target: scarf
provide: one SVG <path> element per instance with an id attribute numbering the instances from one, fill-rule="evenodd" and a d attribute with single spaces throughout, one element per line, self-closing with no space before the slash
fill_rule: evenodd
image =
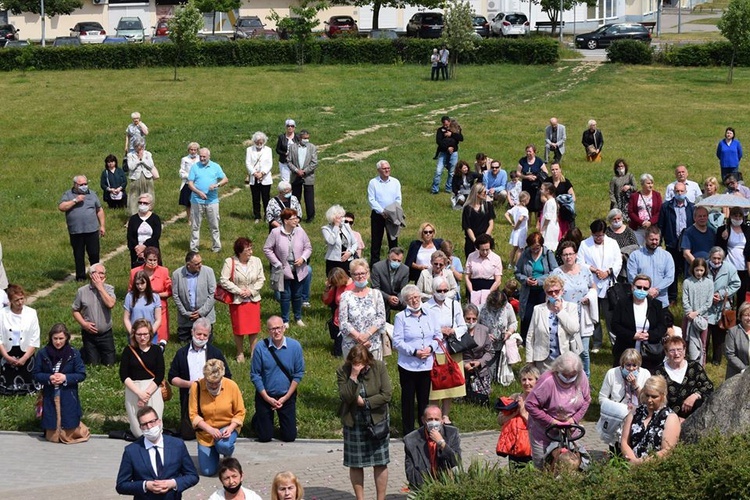
<path id="1" fill-rule="evenodd" d="M 428 448 L 428 455 L 430 463 L 431 469 L 431 475 L 436 476 L 438 468 L 437 457 L 437 443 L 431 439 L 427 427 L 425 427 L 424 430 Z"/>
<path id="2" fill-rule="evenodd" d="M 73 350 L 69 343 L 66 343 L 61 349 L 57 349 L 50 343 L 46 346 L 46 350 L 51 362 L 53 369 L 56 373 L 61 372 L 64 365 L 67 361 L 73 357 Z"/>

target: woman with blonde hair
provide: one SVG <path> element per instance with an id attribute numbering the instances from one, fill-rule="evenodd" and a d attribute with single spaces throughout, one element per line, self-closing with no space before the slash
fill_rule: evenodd
<path id="1" fill-rule="evenodd" d="M 290 471 L 279 472 L 274 478 L 271 487 L 271 500 L 302 500 L 304 497 L 304 489 L 295 474 Z"/>
<path id="2" fill-rule="evenodd" d="M 351 349 L 356 345 L 364 345 L 378 361 L 383 359 L 383 336 L 385 332 L 385 306 L 382 294 L 369 286 L 370 272 L 368 262 L 364 259 L 357 259 L 351 262 L 350 268 L 354 289 L 343 293 L 340 300 L 339 311 L 340 332 L 342 336 L 342 354 L 346 357 Z"/>
<path id="3" fill-rule="evenodd" d="M 464 251 L 466 257 L 476 250 L 476 240 L 481 234 L 486 234 L 491 236 L 494 228 L 495 212 L 494 207 L 492 202 L 487 200 L 487 187 L 482 183 L 476 183 L 471 189 L 463 208 L 462 217 L 462 229 L 465 235 L 465 240 Z"/>
<path id="4" fill-rule="evenodd" d="M 436 229 L 433 223 L 427 222 L 423 222 L 420 226 L 418 235 L 418 239 L 412 241 L 409 246 L 406 255 L 404 263 L 409 269 L 409 280 L 415 284 L 422 271 L 430 268 L 431 258 L 432 254 L 442 246 L 443 239 L 436 237 Z"/>

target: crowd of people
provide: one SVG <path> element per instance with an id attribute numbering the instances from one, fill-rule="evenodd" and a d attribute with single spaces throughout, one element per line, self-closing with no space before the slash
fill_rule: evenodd
<path id="1" fill-rule="evenodd" d="M 420 487 L 425 477 L 456 468 L 461 460 L 460 436 L 451 419 L 451 403 L 459 397 L 472 404 L 491 405 L 492 384 L 510 385 L 524 347 L 526 364 L 518 372 L 523 391 L 496 402 L 501 433 L 497 450 L 516 467 L 530 461 L 539 469 L 555 458 L 553 437 L 580 423 L 591 402 L 591 354 L 603 349 L 605 324 L 614 356 L 599 395 L 601 437 L 615 453 L 634 463 L 666 454 L 676 445 L 682 421 L 709 399 L 714 388 L 703 366 L 728 358 L 727 378 L 741 373 L 748 366 L 750 231 L 743 206 L 750 206 L 750 190 L 740 183 L 741 145 L 730 127 L 717 147 L 723 185 L 738 201 L 737 206 L 699 202 L 718 193 L 719 180 L 709 176 L 701 190 L 681 164 L 662 195 L 648 172 L 639 176 L 639 189 L 625 159 L 615 159 L 610 189 L 610 213 L 589 223 L 589 238 L 576 222 L 576 192 L 561 168 L 567 141 L 566 128 L 553 117 L 545 131 L 544 160 L 531 143 L 509 177 L 499 162 L 479 152 L 473 169 L 458 155 L 464 132 L 456 120 L 444 115 L 436 134 L 436 169 L 430 192 L 439 194 L 444 169 L 452 207 L 461 210 L 461 227 L 465 235 L 463 260 L 431 221 L 420 222 L 416 238 L 403 248 L 397 243 L 405 220 L 401 185 L 387 160 L 380 160 L 366 191 L 371 210 L 369 262 L 363 258 L 366 241 L 353 229 L 354 215 L 337 204 L 328 208 L 321 234 L 325 243 L 325 303 L 332 310 L 328 325 L 334 355 L 344 359 L 337 376 L 346 467 L 357 499 L 364 498 L 364 468 L 373 467 L 377 498 L 385 498 L 388 474 L 393 386 L 384 361 L 397 355 L 406 476 L 412 489 Z M 216 301 L 228 304 L 238 364 L 250 359 L 250 378 L 255 388 L 252 428 L 260 442 L 297 439 L 296 393 L 305 373 L 303 345 L 286 334 L 291 324 L 304 329 L 303 310 L 310 305 L 312 242 L 300 223 L 314 221 L 317 148 L 291 118 L 277 140 L 279 195 L 272 198 L 273 155 L 264 132 L 254 133 L 245 154 L 254 223 L 269 222 L 261 261 L 250 238 L 238 237 L 218 276 L 203 262 L 199 250 L 202 219 L 208 219 L 212 252 L 222 251 L 218 191 L 230 181 L 207 149 L 192 141 L 180 165 L 179 204 L 186 207 L 191 234 L 184 265 L 171 273 L 161 262 L 162 221 L 155 212 L 154 181 L 161 177 L 145 144 L 149 129 L 133 112 L 122 168 L 114 155 L 106 156 L 100 184 L 108 209 L 128 209 L 127 236 L 131 270 L 122 319 L 130 340 L 119 357 L 124 407 L 134 444 L 126 448 L 116 487 L 119 493 L 183 491 L 199 480 L 184 444 L 163 432 L 161 419 L 173 385 L 180 390 L 180 438 L 196 439 L 200 475 L 218 475 L 225 489 L 218 498 L 255 497 L 242 487 L 242 466 L 231 457 L 246 416 L 244 399 L 222 352 L 213 345 Z M 49 330 L 47 346 L 40 348 L 40 326 L 35 310 L 25 305 L 25 290 L 3 279 L 5 308 L 0 313 L 0 394 L 40 393 L 39 408 L 47 440 L 74 444 L 89 438 L 77 392 L 88 365 L 117 363 L 112 320 L 117 300 L 99 255 L 99 238 L 105 234 L 105 211 L 85 176 L 77 175 L 57 206 L 65 214 L 78 281 L 89 281 L 78 288 L 71 312 L 81 331 L 82 352 L 71 346 L 68 327 L 58 323 Z M 500 209 L 511 226 L 509 260 L 515 278 L 504 282 L 502 257 L 495 250 L 495 218 Z M 587 162 L 602 162 L 603 134 L 591 119 L 581 141 Z M 269 285 L 280 306 L 280 315 L 266 319 L 268 338 L 261 340 L 261 293 Z M 288 474 L 274 482 L 274 498 L 301 498 L 301 486 Z M 678 301 L 678 275 L 683 274 L 682 322 L 669 309 Z M 164 348 L 172 337 L 183 344 L 169 364 L 164 358 Z M 151 458 L 152 470 L 137 459 L 143 449 Z M 385 235 L 388 257 L 380 260 Z"/>

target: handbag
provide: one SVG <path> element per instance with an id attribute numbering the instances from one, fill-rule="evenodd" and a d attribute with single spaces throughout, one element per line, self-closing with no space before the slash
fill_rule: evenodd
<path id="1" fill-rule="evenodd" d="M 441 340 L 437 340 L 438 344 L 445 354 L 445 363 L 441 365 L 438 362 L 436 353 L 433 353 L 433 366 L 430 375 L 433 390 L 438 390 L 449 389 L 465 385 L 465 378 L 462 366 L 452 359 L 447 350 L 446 346 Z"/>
<path id="2" fill-rule="evenodd" d="M 232 304 L 234 300 L 234 294 L 228 291 L 223 287 L 217 283 L 214 295 L 215 300 L 227 304 Z M 235 272 L 235 262 L 233 257 L 232 260 L 232 268 L 230 276 L 230 281 L 233 281 Z"/>
<path id="3" fill-rule="evenodd" d="M 368 408 L 367 414 L 368 412 L 369 425 L 368 423 L 367 429 L 368 437 L 373 440 L 379 441 L 384 439 L 388 437 L 390 432 L 389 417 L 389 413 L 387 405 L 386 408 L 386 414 L 384 419 L 377 423 L 373 422 L 371 413 Z"/>
<path id="4" fill-rule="evenodd" d="M 727 330 L 737 325 L 736 316 L 736 311 L 732 308 L 726 309 L 727 302 L 730 302 L 731 307 L 731 303 L 729 300 L 729 296 L 727 295 L 724 300 L 722 304 L 722 310 L 720 319 L 719 324 L 719 328 Z"/>
<path id="5" fill-rule="evenodd" d="M 283 292 L 285 288 L 284 281 L 285 279 L 283 269 L 283 265 L 278 267 L 273 267 L 271 270 L 270 282 L 272 291 L 277 292 Z"/>
<path id="6" fill-rule="evenodd" d="M 614 276 L 610 275 L 610 285 L 606 292 L 606 296 L 610 310 L 614 310 L 619 303 L 630 297 L 632 292 L 630 284 L 626 283 L 620 283 L 616 282 Z"/>
<path id="7" fill-rule="evenodd" d="M 161 391 L 163 401 L 166 402 L 172 399 L 173 394 L 171 386 L 165 378 L 162 381 L 159 387 Z M 155 378 L 155 374 L 145 365 L 140 357 L 132 346 L 129 346 L 133 354 L 147 373 L 153 378 Z"/>
<path id="8" fill-rule="evenodd" d="M 473 350 L 478 346 L 471 334 L 466 333 L 460 338 L 458 338 L 454 335 L 450 335 L 447 339 L 447 345 L 449 352 L 455 354 Z"/>

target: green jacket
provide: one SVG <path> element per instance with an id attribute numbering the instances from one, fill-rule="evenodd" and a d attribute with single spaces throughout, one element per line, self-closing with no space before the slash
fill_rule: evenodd
<path id="1" fill-rule="evenodd" d="M 386 418 L 388 406 L 392 396 L 392 387 L 386 365 L 381 361 L 375 360 L 366 374 L 360 373 L 359 380 L 364 386 L 366 394 L 365 401 L 369 405 L 373 421 L 375 424 Z M 359 393 L 359 384 L 350 379 L 351 368 L 343 364 L 337 371 L 337 377 L 340 400 L 339 413 L 343 426 L 354 427 L 355 413 L 358 409 L 357 400 Z"/>

